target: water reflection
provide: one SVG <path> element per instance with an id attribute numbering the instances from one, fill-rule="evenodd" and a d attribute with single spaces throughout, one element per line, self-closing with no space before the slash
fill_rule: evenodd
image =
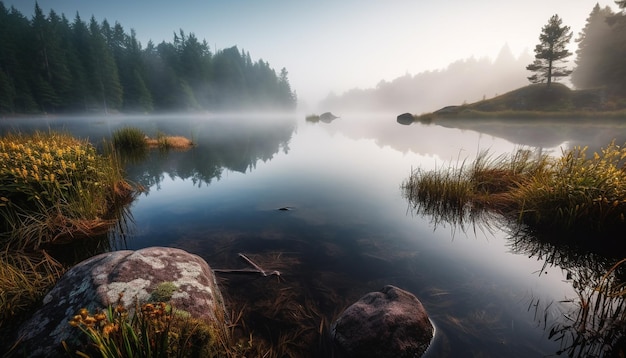
<path id="1" fill-rule="evenodd" d="M 616 245 L 598 244 L 594 241 L 583 246 L 582 241 L 553 234 L 543 235 L 533 231 L 510 219 L 478 207 L 467 205 L 456 206 L 425 198 L 419 198 L 410 190 L 413 186 L 404 185 L 403 196 L 408 200 L 411 212 L 415 215 L 429 218 L 433 226 L 450 225 L 453 231 L 482 230 L 490 230 L 494 227 L 505 228 L 508 233 L 507 244 L 512 253 L 533 258 L 542 263 L 536 274 L 540 276 L 555 268 L 566 272 L 566 278 L 575 292 L 575 296 L 567 296 L 560 300 L 550 300 L 539 294 L 527 297 L 528 310 L 546 333 L 549 339 L 559 343 L 560 347 L 556 354 L 577 357 L 624 356 L 626 339 L 626 266 L 623 258 L 626 254 L 620 240 L 612 240 Z M 471 321 L 477 322 L 487 312 L 480 312 L 479 318 L 475 317 Z M 448 318 L 447 324 L 456 322 Z"/>
<path id="2" fill-rule="evenodd" d="M 279 152 L 288 153 L 290 140 L 295 129 L 295 124 L 292 120 L 270 121 L 264 124 L 244 118 L 231 121 L 201 121 L 194 124 L 191 128 L 191 135 L 195 144 L 193 148 L 183 151 L 170 150 L 166 151 L 153 150 L 147 153 L 145 160 L 135 159 L 127 164 L 127 172 L 131 180 L 135 181 L 147 188 L 154 187 L 158 189 L 164 177 L 179 178 L 192 181 L 194 185 L 199 187 L 203 184 L 209 184 L 215 179 L 219 180 L 224 170 L 243 173 L 254 168 L 260 160 L 264 162 L 271 160 L 275 154 Z M 159 130 L 163 131 L 180 132 L 176 128 L 161 125 Z"/>
<path id="3" fill-rule="evenodd" d="M 547 120 L 543 119 L 521 120 L 474 119 L 470 120 L 456 119 L 444 119 L 434 122 L 439 126 L 446 128 L 454 128 L 474 131 L 487 134 L 504 139 L 512 143 L 540 148 L 552 148 L 562 146 L 567 150 L 577 146 L 589 147 L 589 153 L 598 152 L 614 140 L 619 145 L 626 143 L 626 123 L 622 120 L 604 120 L 598 119 L 590 121 L 586 120 Z"/>
<path id="4" fill-rule="evenodd" d="M 625 355 L 626 323 L 626 304 L 623 290 L 626 279 L 626 268 L 620 259 L 624 256 L 622 251 L 612 251 L 610 255 L 605 252 L 601 254 L 562 243 L 550 242 L 542 238 L 518 230 L 509 240 L 512 251 L 519 254 L 528 255 L 544 261 L 544 267 L 557 266 L 567 271 L 567 278 L 576 292 L 576 297 L 567 297 L 560 301 L 542 302 L 541 298 L 531 297 L 528 310 L 534 311 L 535 318 L 548 334 L 548 338 L 560 343 L 560 349 L 557 354 L 565 354 L 570 357 L 621 357 Z"/>
<path id="5" fill-rule="evenodd" d="M 151 136 L 157 131 L 189 137 L 198 145 L 187 152 L 148 152 L 148 157 L 127 163 L 130 179 L 153 190 L 148 196 L 141 196 L 132 206 L 134 225 L 125 247 L 131 249 L 160 245 L 181 248 L 203 257 L 213 268 L 228 269 L 248 268 L 237 253 L 244 253 L 267 270 L 281 270 L 281 279 L 257 275 L 219 274 L 220 286 L 232 309 L 245 312 L 246 324 L 267 341 L 290 347 L 292 356 L 329 356 L 323 338 L 328 323 L 343 309 L 363 295 L 391 283 L 418 295 L 438 327 L 438 339 L 431 356 L 547 356 L 565 348 L 550 331 L 555 325 L 568 323 L 562 313 L 577 309 L 578 296 L 571 288 L 579 283 L 577 265 L 584 267 L 586 258 L 581 252 L 568 258 L 556 245 L 536 248 L 533 241 L 516 240 L 515 232 L 503 232 L 507 225 L 485 211 L 464 211 L 448 216 L 436 216 L 441 210 L 425 207 L 407 213 L 407 200 L 401 197 L 400 185 L 414 167 L 429 169 L 444 161 L 464 159 L 488 147 L 493 154 L 509 153 L 520 144 L 530 144 L 523 139 L 508 140 L 493 134 L 417 124 L 406 126 L 396 123 L 396 115 L 357 115 L 341 113 L 342 118 L 330 123 L 308 123 L 303 117 L 255 120 L 244 117 L 163 117 L 103 118 L 93 121 L 38 121 L 45 126 L 67 129 L 97 141 L 124 125 L 135 125 Z M 561 137 L 536 143 L 548 148 L 572 140 Z M 588 270 L 608 269 L 612 261 L 608 260 Z M 449 225 L 453 234 L 437 228 Z M 560 265 L 566 267 L 571 277 L 567 279 Z M 591 129 L 588 136 L 602 137 Z M 276 210 L 288 206 L 292 211 Z M 460 240 L 454 234 L 464 232 Z"/>

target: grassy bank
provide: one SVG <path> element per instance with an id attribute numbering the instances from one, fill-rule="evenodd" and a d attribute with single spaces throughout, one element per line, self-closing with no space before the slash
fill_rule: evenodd
<path id="1" fill-rule="evenodd" d="M 556 83 L 548 87 L 544 84 L 535 84 L 520 88 L 490 99 L 486 99 L 477 102 L 455 106 L 448 106 L 434 112 L 414 116 L 417 122 L 428 123 L 441 119 L 572 119 L 576 120 L 585 119 L 626 119 L 626 99 L 608 92 L 603 89 L 581 90 L 572 90 L 561 84 Z"/>
<path id="2" fill-rule="evenodd" d="M 51 132 L 45 133 L 38 132 L 31 135 L 11 134 L 0 138 L 0 247 L 3 251 L 0 255 L 0 331 L 8 329 L 39 300 L 64 272 L 65 268 L 50 252 L 61 245 L 102 236 L 118 221 L 119 209 L 133 200 L 135 191 L 123 178 L 120 164 L 114 152 L 104 155 L 97 153 L 95 148 L 86 141 L 77 139 L 67 134 Z"/>
<path id="3" fill-rule="evenodd" d="M 578 233 L 621 232 L 626 226 L 626 171 L 624 167 L 626 160 L 626 149 L 612 143 L 599 153 L 588 156 L 585 148 L 579 147 L 566 151 L 558 158 L 540 155 L 523 149 L 510 155 L 493 158 L 483 151 L 472 164 L 462 163 L 435 171 L 426 172 L 418 169 L 403 183 L 404 194 L 414 206 L 425 212 L 450 217 L 459 217 L 473 215 L 478 211 L 485 210 L 498 214 L 541 232 Z"/>

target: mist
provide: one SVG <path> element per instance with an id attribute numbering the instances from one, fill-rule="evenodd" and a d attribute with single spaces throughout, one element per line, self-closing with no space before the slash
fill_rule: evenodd
<path id="1" fill-rule="evenodd" d="M 490 98 L 528 84 L 526 65 L 532 61 L 531 55 L 526 51 L 516 58 L 507 43 L 502 48 L 494 61 L 485 57 L 477 59 L 473 57 L 453 62 L 444 69 L 440 70 L 422 72 L 415 75 L 406 74 L 390 81 L 381 80 L 375 88 L 354 88 L 339 95 L 331 94 L 319 103 L 319 108 L 339 112 L 343 111 L 402 112 L 420 113 L 433 111 L 448 105 L 458 105 Z"/>

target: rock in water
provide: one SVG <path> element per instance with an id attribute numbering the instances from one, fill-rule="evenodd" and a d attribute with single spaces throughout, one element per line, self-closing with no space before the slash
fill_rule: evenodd
<path id="1" fill-rule="evenodd" d="M 426 351 L 433 337 L 434 329 L 422 304 L 413 294 L 388 284 L 381 291 L 368 293 L 355 303 L 347 308 L 331 326 L 331 336 L 339 357 L 348 358 L 375 358 L 408 358 L 419 357 Z"/>
<path id="2" fill-rule="evenodd" d="M 401 124 L 408 125 L 414 122 L 414 116 L 410 113 L 404 113 L 397 116 L 397 122 Z"/>
<path id="3" fill-rule="evenodd" d="M 169 301 L 175 309 L 185 311 L 195 318 L 205 319 L 215 323 L 219 327 L 224 327 L 225 309 L 222 296 L 213 273 L 208 264 L 200 257 L 179 249 L 158 247 L 152 247 L 136 251 L 126 250 L 100 254 L 78 264 L 65 273 L 50 292 L 45 296 L 42 307 L 27 321 L 19 328 L 18 337 L 22 340 L 18 349 L 18 356 L 39 357 L 66 356 L 61 345 L 62 340 L 71 342 L 84 335 L 78 328 L 71 327 L 67 322 L 83 308 L 87 308 L 92 313 L 117 303 L 122 293 L 121 303 L 129 310 L 134 310 L 135 304 L 152 301 L 152 296 L 164 283 L 170 288 Z"/>
<path id="4" fill-rule="evenodd" d="M 336 116 L 330 112 L 326 112 L 322 114 L 319 117 L 320 120 L 326 123 L 330 123 L 332 121 L 337 118 L 339 118 L 340 117 Z"/>

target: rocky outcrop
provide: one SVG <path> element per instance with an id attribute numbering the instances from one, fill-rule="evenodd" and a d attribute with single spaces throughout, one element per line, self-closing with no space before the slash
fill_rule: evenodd
<path id="1" fill-rule="evenodd" d="M 202 258 L 179 249 L 158 247 L 153 247 L 135 251 L 126 250 L 101 254 L 80 263 L 69 270 L 57 283 L 44 299 L 43 305 L 32 317 L 20 327 L 18 334 L 21 341 L 18 351 L 25 356 L 34 357 L 44 357 L 65 356 L 60 346 L 63 340 L 71 342 L 81 335 L 77 328 L 72 327 L 67 323 L 83 307 L 93 312 L 119 302 L 132 311 L 137 303 L 168 300 L 176 309 L 188 312 L 192 317 L 205 319 L 224 326 L 225 309 L 222 297 L 211 269 Z"/>
<path id="2" fill-rule="evenodd" d="M 419 357 L 426 351 L 433 337 L 434 329 L 422 304 L 413 294 L 393 286 L 389 285 L 377 292 L 368 293 L 355 303 L 347 308 L 331 326 L 331 335 L 337 355 L 343 358 L 365 358 L 369 357 L 386 358 L 407 358 Z"/>

